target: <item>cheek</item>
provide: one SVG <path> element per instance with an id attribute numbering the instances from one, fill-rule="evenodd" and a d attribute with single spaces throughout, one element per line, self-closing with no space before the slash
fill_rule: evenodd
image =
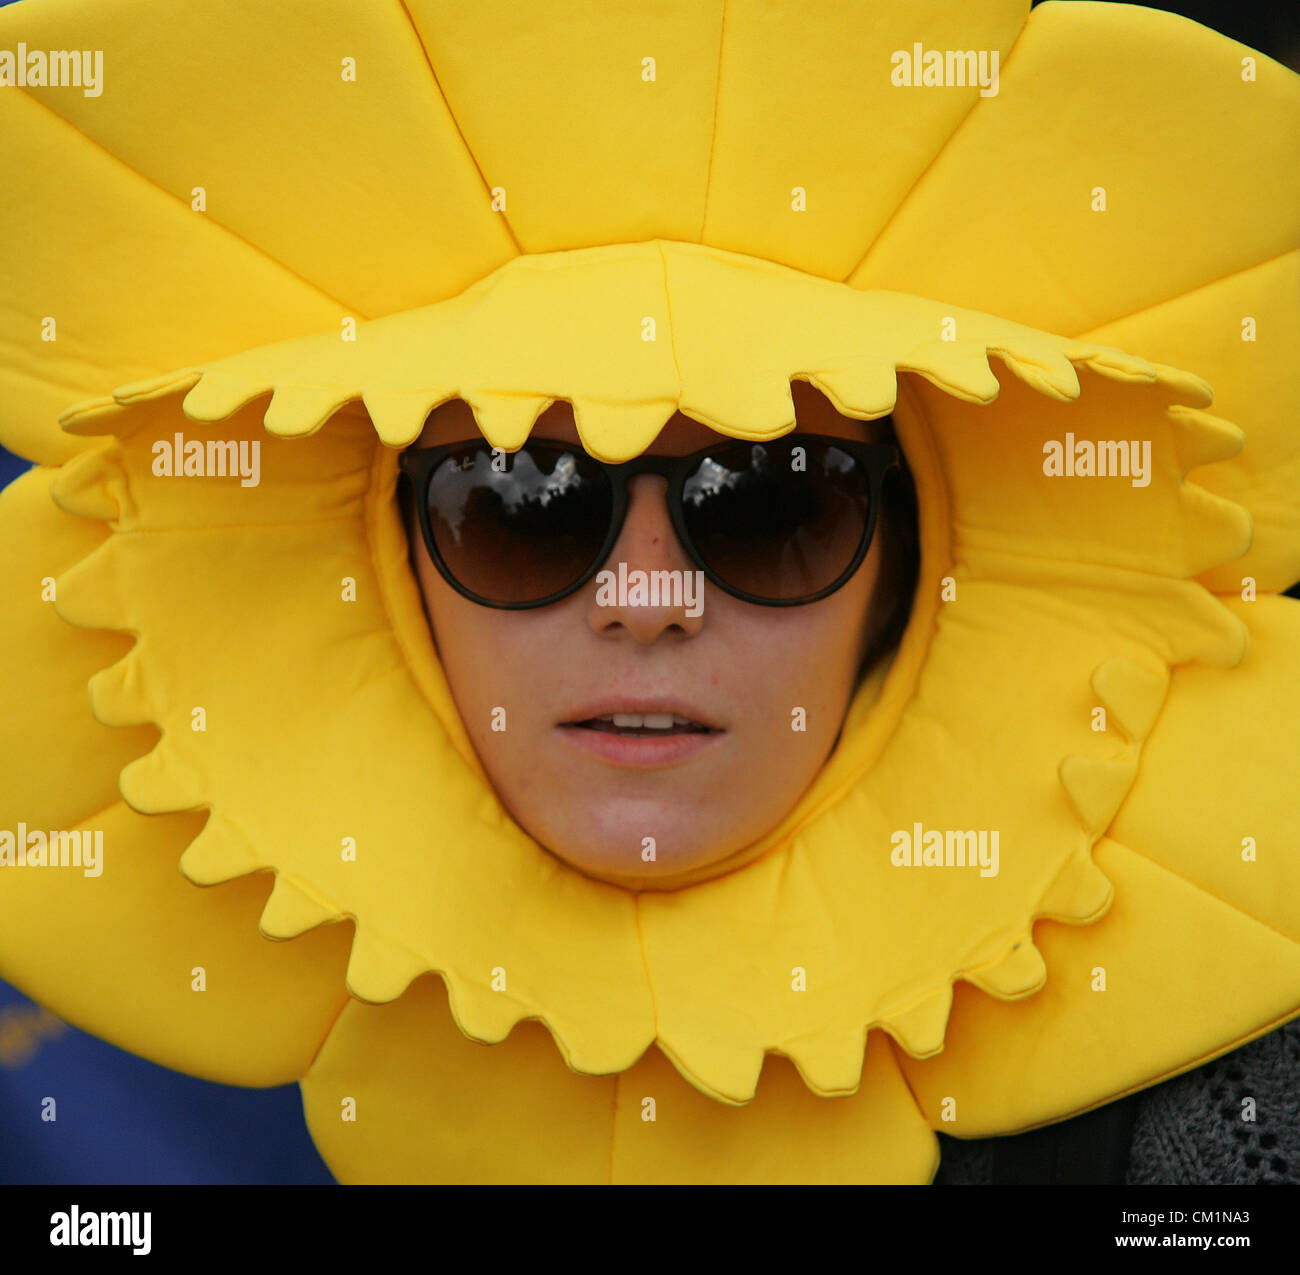
<path id="1" fill-rule="evenodd" d="M 440 658 L 454 689 L 467 681 L 466 674 L 478 671 L 482 680 L 490 680 L 491 671 L 502 666 L 503 653 L 500 648 L 500 625 L 496 623 L 498 612 L 474 604 L 451 588 L 425 554 L 418 571 L 420 587 Z"/>
<path id="2" fill-rule="evenodd" d="M 736 602 L 737 611 L 728 605 L 725 621 L 726 678 L 734 690 L 753 702 L 783 703 L 793 694 L 806 698 L 812 695 L 822 707 L 830 708 L 834 699 L 844 693 L 855 675 L 868 634 L 868 607 L 874 580 L 861 571 L 846 585 L 822 602 L 794 608 L 759 608 Z M 716 610 L 720 638 L 723 634 L 722 618 Z"/>
<path id="3" fill-rule="evenodd" d="M 438 657 L 462 720 L 477 745 L 490 738 L 496 751 L 522 735 L 516 730 L 509 737 L 492 734 L 493 713 L 506 706 L 510 721 L 527 727 L 539 713 L 544 716 L 545 692 L 557 675 L 556 652 L 565 648 L 554 628 L 560 617 L 545 615 L 543 611 L 509 612 L 476 605 L 451 588 L 426 556 L 417 573 Z"/>
<path id="4" fill-rule="evenodd" d="M 856 658 L 868 641 L 872 630 L 872 599 L 879 578 L 880 559 L 877 547 L 873 545 L 859 569 L 847 583 L 827 598 L 804 607 L 791 608 L 787 616 L 778 617 L 786 621 L 778 641 L 784 647 L 786 657 L 804 665 L 817 665 L 828 678 L 836 677 L 845 660 Z"/>

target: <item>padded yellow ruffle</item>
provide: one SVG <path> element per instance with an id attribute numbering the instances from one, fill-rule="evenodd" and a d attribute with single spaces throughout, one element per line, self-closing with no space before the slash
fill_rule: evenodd
<path id="1" fill-rule="evenodd" d="M 1114 837 L 1156 863 L 1295 942 L 1300 944 L 1300 858 L 1290 851 L 1300 820 L 1300 793 L 1295 762 L 1300 719 L 1300 679 L 1295 674 L 1300 645 L 1300 601 L 1272 595 L 1249 602 L 1225 599 L 1227 607 L 1244 622 L 1251 636 L 1248 657 L 1226 678 L 1221 671 L 1194 663 L 1175 671 L 1168 704 L 1143 756 L 1143 779 L 1121 808 L 1111 829 Z M 1276 741 L 1262 756 L 1256 750 L 1261 740 Z M 1253 850 L 1254 859 L 1243 859 L 1243 850 Z"/>
<path id="2" fill-rule="evenodd" d="M 308 936 L 305 944 L 272 945 L 259 938 L 254 925 L 271 883 L 256 876 L 209 891 L 197 891 L 177 870 L 178 856 L 203 825 L 199 814 L 145 818 L 129 809 L 116 790 L 119 769 L 152 746 L 158 733 L 147 727 L 111 731 L 91 717 L 85 689 L 86 676 L 127 647 L 124 636 L 73 628 L 55 615 L 58 602 L 42 601 L 42 580 L 58 575 L 104 536 L 101 528 L 59 512 L 49 499 L 50 472 L 37 468 L 0 493 L 0 591 L 8 601 L 3 639 L 5 664 L 13 673 L 0 688 L 0 772 L 4 777 L 0 829 L 95 830 L 104 834 L 100 874 L 89 878 L 77 867 L 0 869 L 0 975 L 66 1019 L 122 1047 L 209 1080 L 252 1085 L 284 1084 L 299 1077 L 346 1000 L 341 984 L 351 926 L 330 927 Z M 203 967 L 207 990 L 193 991 L 194 968 Z"/>
<path id="3" fill-rule="evenodd" d="M 316 1145 L 344 1182 L 611 1184 L 925 1183 L 939 1164 L 936 1142 L 910 1095 L 885 1038 L 874 1034 L 867 1049 L 862 1090 L 853 1097 L 822 1100 L 809 1092 L 789 1065 L 773 1059 L 751 1105 L 738 1109 L 714 1103 L 686 1085 L 656 1049 L 617 1077 L 578 1076 L 565 1068 L 542 1026 L 522 1022 L 505 1042 L 489 1049 L 466 1040 L 449 1021 L 445 995 L 433 980 L 422 978 L 396 1003 L 376 1008 L 355 1002 L 345 1011 L 302 1084 L 306 1115 Z"/>
<path id="4" fill-rule="evenodd" d="M 1116 886 L 1116 902 L 1103 921 L 1085 930 L 1040 925 L 1034 935 L 1053 974 L 1040 994 L 1016 1006 L 985 1006 L 959 988 L 943 1056 L 921 1063 L 900 1057 L 911 1087 L 936 1127 L 964 1138 L 1011 1132 L 1068 1117 L 1238 1047 L 1295 1015 L 1300 990 L 1300 862 L 1291 849 L 1300 814 L 1295 783 L 1300 686 L 1294 660 L 1300 645 L 1300 602 L 1274 597 L 1227 605 L 1250 629 L 1250 650 L 1240 665 L 1228 671 L 1193 662 L 1174 670 L 1168 701 L 1143 751 L 1140 777 L 1095 852 L 1098 864 Z M 956 1121 L 941 1123 L 940 1102 L 950 1096 L 957 1098 Z M 1255 841 L 1252 859 L 1242 857 L 1247 836 Z M 1177 923 L 1153 924 L 1152 917 L 1177 917 Z M 1272 742 L 1262 755 L 1255 750 L 1260 739 Z"/>
<path id="5" fill-rule="evenodd" d="M 1281 592 L 1300 581 L 1300 509 L 1294 497 L 1300 486 L 1300 429 L 1296 429 L 1296 404 L 1300 399 L 1300 304 L 1300 252 L 1299 248 L 1091 332 L 1084 339 L 1138 351 L 1156 360 L 1176 358 L 1185 366 L 1195 367 L 1216 389 L 1214 411 L 1240 427 L 1250 443 L 1239 455 L 1195 473 L 1196 482 L 1209 491 L 1249 506 L 1254 522 L 1254 541 L 1247 555 L 1197 577 L 1213 591 L 1239 595 L 1246 577 L 1252 578 L 1259 592 Z"/>
<path id="6" fill-rule="evenodd" d="M 809 378 L 840 407 L 864 418 L 883 416 L 896 406 L 896 371 L 915 371 L 958 399 L 987 405 L 1000 391 L 988 357 L 994 353 L 1020 378 L 1051 399 L 1069 402 L 1080 395 L 1076 363 L 1122 383 L 1158 383 L 1200 408 L 1212 395 L 1201 379 L 1095 344 L 1061 339 L 985 315 L 891 293 L 863 292 L 757 259 L 696 245 L 656 241 L 518 258 L 450 301 L 361 325 L 351 340 L 329 333 L 281 343 L 117 388 L 111 397 L 75 406 L 62 419 L 71 431 L 88 434 L 115 424 L 121 408 L 183 390 L 190 419 L 215 422 L 270 392 L 265 427 L 282 438 L 310 435 L 343 406 L 360 399 L 386 445 L 401 448 L 415 441 L 431 408 L 456 394 L 470 402 L 483 435 L 496 446 L 513 450 L 525 440 L 537 415 L 556 397 L 569 399 L 586 450 L 614 462 L 641 454 L 676 410 L 742 438 L 779 436 L 795 423 L 788 382 L 796 376 Z M 1242 440 L 1230 430 L 1205 459 L 1237 451 Z"/>
<path id="7" fill-rule="evenodd" d="M 966 1138 L 1013 1133 L 1066 1118 L 1182 1072 L 1233 1049 L 1295 1017 L 1300 1000 L 1300 946 L 1109 837 L 1095 848 L 1096 863 L 1115 886 L 1115 903 L 1102 921 L 1085 929 L 1052 925 L 1038 926 L 1034 937 L 1052 974 L 1038 995 L 1015 1005 L 983 1001 L 964 988 L 957 989 L 944 1054 L 922 1062 L 897 1055 L 914 1096 L 936 1129 Z M 945 1120 L 942 1103 L 955 1098 L 954 1120 Z"/>

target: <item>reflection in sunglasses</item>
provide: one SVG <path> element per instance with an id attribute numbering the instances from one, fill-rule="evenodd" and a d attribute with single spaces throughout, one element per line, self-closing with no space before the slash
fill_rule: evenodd
<path id="1" fill-rule="evenodd" d="M 547 506 L 555 497 L 567 495 L 573 487 L 583 481 L 572 454 L 566 452 L 560 456 L 550 474 L 543 472 L 527 448 L 513 454 L 510 469 L 498 469 L 492 453 L 485 449 L 477 449 L 471 457 L 451 458 L 433 473 L 429 491 L 430 508 L 436 508 L 454 536 L 458 537 L 470 502 L 488 489 L 512 516 L 527 506 Z"/>

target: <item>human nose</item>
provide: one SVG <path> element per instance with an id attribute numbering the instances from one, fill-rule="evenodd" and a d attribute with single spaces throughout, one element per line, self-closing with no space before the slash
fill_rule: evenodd
<path id="1" fill-rule="evenodd" d="M 619 625 L 641 643 L 650 644 L 666 629 L 674 626 L 691 635 L 701 630 L 704 579 L 679 542 L 667 505 L 667 481 L 663 476 L 642 474 L 628 481 L 628 506 L 619 537 L 596 578 L 597 585 L 588 620 L 598 633 Z M 644 593 L 636 593 L 638 583 L 643 583 Z"/>

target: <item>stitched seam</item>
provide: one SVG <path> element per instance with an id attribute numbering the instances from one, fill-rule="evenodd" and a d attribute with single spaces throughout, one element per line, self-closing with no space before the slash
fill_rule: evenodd
<path id="1" fill-rule="evenodd" d="M 345 989 L 343 1002 L 331 1019 L 329 1024 L 313 1052 L 307 1065 L 298 1081 L 301 1097 L 301 1087 L 302 1081 L 308 1078 L 315 1067 L 324 1048 L 342 1016 L 354 998 Z"/>
<path id="2" fill-rule="evenodd" d="M 638 892 L 634 897 L 634 916 L 637 930 L 639 950 L 645 975 L 647 987 L 651 1001 L 655 1032 L 655 1041 L 658 1041 L 660 1021 L 653 984 L 649 971 L 649 966 L 646 956 L 645 945 L 640 908 L 642 895 Z"/>
<path id="3" fill-rule="evenodd" d="M 706 171 L 706 184 L 700 230 L 697 238 L 699 242 L 703 243 L 708 214 L 721 93 L 721 73 L 725 43 L 726 0 L 722 0 L 717 68 L 715 78 L 715 99 L 708 160 Z"/>
<path id="4" fill-rule="evenodd" d="M 877 1030 L 881 1032 L 897 1073 L 908 1092 L 919 1115 L 926 1125 L 933 1144 L 939 1151 L 931 1178 L 931 1183 L 942 1166 L 942 1147 L 936 1136 L 939 1131 L 931 1126 L 928 1114 L 913 1087 L 903 1064 L 904 1050 L 883 1026 L 869 1027 L 864 1037 L 863 1067 L 865 1071 L 865 1057 L 869 1042 L 870 1031 Z"/>
<path id="5" fill-rule="evenodd" d="M 654 242 L 658 250 L 662 266 L 664 295 L 670 338 L 670 349 L 678 382 L 678 404 L 680 408 L 683 386 L 681 370 L 677 352 L 667 259 L 662 241 L 657 239 Z"/>
<path id="6" fill-rule="evenodd" d="M 844 275 L 841 281 L 847 282 L 863 265 L 880 239 L 898 218 L 913 199 L 932 169 L 945 153 L 972 114 L 982 102 L 990 100 L 976 94 L 974 101 L 923 169 L 912 182 L 902 200 L 871 241 L 853 268 Z M 1002 61 L 1009 65 L 1012 59 L 1014 51 L 1033 19 L 1033 14 L 1031 9 Z"/>
<path id="7" fill-rule="evenodd" d="M 1278 929 L 1273 925 L 1234 903 L 1215 894 L 1208 889 L 1170 867 L 1160 860 L 1138 850 L 1110 835 L 1110 828 L 1118 817 L 1118 813 L 1098 839 L 1098 844 L 1103 840 L 1141 859 L 1148 865 L 1158 871 L 1166 873 L 1201 896 L 1227 908 L 1241 917 L 1260 926 L 1291 945 L 1300 948 L 1300 940 Z"/>
<path id="8" fill-rule="evenodd" d="M 1214 1048 L 1188 1062 L 1171 1068 L 1147 1080 L 1139 1082 L 1125 1089 L 1101 1098 L 1089 1104 L 1058 1115 L 1052 1116 L 1036 1123 L 999 1131 L 995 1134 L 973 1134 L 971 1140 L 990 1136 L 999 1138 L 1044 1128 L 1085 1114 L 1129 1096 L 1154 1087 L 1168 1080 L 1182 1076 L 1209 1062 L 1214 1061 L 1262 1038 L 1300 1016 L 1300 1009 L 1293 1009 L 1254 1032 L 1248 1033 L 1220 1047 Z"/>
<path id="9" fill-rule="evenodd" d="M 474 152 L 469 143 L 446 94 L 442 88 L 428 49 L 408 8 L 405 0 L 397 0 L 426 62 L 433 85 L 442 101 L 466 154 L 472 163 L 491 201 L 491 187 Z M 524 256 L 524 250 L 516 236 L 507 216 L 503 212 L 498 214 L 517 252 Z"/>
<path id="10" fill-rule="evenodd" d="M 1073 340 L 1088 340 L 1090 334 L 1112 325 L 1125 322 L 1165 305 L 1190 297 L 1205 289 L 1212 288 L 1238 276 L 1271 264 L 1297 253 L 1297 249 L 1287 249 L 1275 255 L 1249 265 L 1241 267 L 1185 291 L 1143 305 L 1137 309 L 1105 320 L 1092 326 L 1085 332 L 1074 335 Z"/>
<path id="11" fill-rule="evenodd" d="M 100 810 L 85 816 L 77 821 L 68 831 L 82 830 L 84 826 L 92 820 L 98 821 L 102 816 L 111 811 L 115 810 L 118 806 L 122 806 L 134 813 L 140 813 L 134 811 L 119 793 L 118 798 Z M 171 813 L 193 813 L 188 811 L 186 812 L 168 812 Z M 120 729 L 116 727 L 111 727 L 107 729 Z M 147 751 L 142 757 L 148 755 Z M 127 765 L 133 764 L 128 761 Z M 123 727 L 122 729 L 131 729 Z M 152 725 L 154 723 L 146 723 Z M 89 830 L 94 832 L 94 829 Z M 138 758 L 133 760 L 140 760 Z"/>
<path id="12" fill-rule="evenodd" d="M 329 303 L 367 320 L 369 315 L 327 292 L 320 286 L 300 274 L 287 264 L 210 214 L 204 213 L 205 220 L 266 260 L 273 263 L 296 281 L 309 288 Z M 23 96 L 48 112 L 84 140 L 112 159 L 128 172 L 168 199 L 184 205 L 184 201 L 89 135 L 23 87 Z"/>
<path id="13" fill-rule="evenodd" d="M 660 1018 L 649 965 L 646 955 L 645 944 L 640 907 L 643 895 L 638 893 L 633 896 L 634 910 L 634 918 L 636 926 L 643 973 L 651 1002 L 655 1036 L 649 1048 L 655 1047 L 659 1041 Z"/>

